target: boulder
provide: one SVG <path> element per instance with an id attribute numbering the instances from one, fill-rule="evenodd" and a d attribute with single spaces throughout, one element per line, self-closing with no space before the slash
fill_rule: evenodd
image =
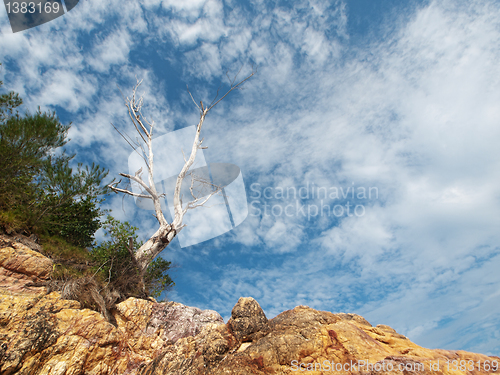
<path id="1" fill-rule="evenodd" d="M 88 309 L 82 309 L 79 302 L 62 299 L 59 292 L 46 293 L 46 288 L 25 287 L 29 283 L 48 279 L 52 270 L 52 263 L 49 259 L 19 243 L 12 243 L 0 250 L 0 374 L 25 374 L 29 375 L 48 374 L 103 374 L 135 374 L 177 340 L 197 334 L 206 325 L 225 325 L 220 315 L 214 311 L 195 308 L 176 303 L 159 303 L 142 299 L 130 298 L 117 305 L 112 312 L 117 327 L 108 322 L 102 314 Z"/>
<path id="2" fill-rule="evenodd" d="M 262 309 L 256 300 L 250 297 L 241 297 L 233 308 L 230 319 L 227 324 L 231 328 L 234 335 L 237 339 L 243 342 L 254 341 L 266 335 L 269 330 L 268 321 Z"/>
<path id="3" fill-rule="evenodd" d="M 10 271 L 40 279 L 48 279 L 52 271 L 53 262 L 50 259 L 20 243 L 13 243 L 11 247 L 4 247 L 0 249 L 0 266 Z"/>
<path id="4" fill-rule="evenodd" d="M 223 325 L 224 322 L 220 314 L 212 310 L 202 310 L 198 308 L 186 306 L 182 304 L 174 302 L 170 302 L 162 304 L 154 304 L 151 316 L 148 326 L 149 331 L 154 330 L 162 329 L 164 333 L 163 339 L 173 344 L 181 338 L 198 335 L 202 327 L 210 323 L 219 324 Z"/>
<path id="5" fill-rule="evenodd" d="M 15 293 L 36 294 L 45 291 L 45 287 L 36 287 L 32 285 L 48 279 L 53 269 L 53 263 L 50 259 L 18 242 L 13 242 L 6 246 L 0 246 L 0 286 L 5 292 L 8 291 Z"/>
<path id="6" fill-rule="evenodd" d="M 468 363 L 487 363 L 500 362 L 500 358 L 461 351 L 433 350 L 423 348 L 415 344 L 389 327 L 384 325 L 373 327 L 361 316 L 354 314 L 335 314 L 328 312 L 315 310 L 306 306 L 299 306 L 294 309 L 286 311 L 267 322 L 269 331 L 262 337 L 246 342 L 237 339 L 236 334 L 231 325 L 206 325 L 197 336 L 182 339 L 166 349 L 158 358 L 144 367 L 138 374 L 178 375 L 185 374 L 219 375 L 226 374 L 238 375 L 291 374 L 304 373 L 317 375 L 330 373 L 361 375 L 450 375 L 483 374 L 500 374 L 500 370 L 492 371 L 483 370 L 472 372 L 453 369 L 453 361 Z M 256 306 L 249 298 L 243 304 L 239 299 L 236 311 L 247 304 Z"/>
<path id="7" fill-rule="evenodd" d="M 116 326 L 109 323 L 99 312 L 81 308 L 80 302 L 62 299 L 58 292 L 47 293 L 13 287 L 4 279 L 0 286 L 0 374 L 39 375 L 200 375 L 298 374 L 409 375 L 441 375 L 500 374 L 500 369 L 493 370 L 494 360 L 500 366 L 500 358 L 461 351 L 433 350 L 420 347 L 387 325 L 373 326 L 359 315 L 321 311 L 300 305 L 269 320 L 254 298 L 240 298 L 234 307 L 227 325 L 216 311 L 203 310 L 173 302 L 161 302 L 130 298 L 117 305 L 112 311 Z M 50 274 L 51 264 L 50 260 L 17 244 L 9 244 L 0 250 L 0 265 L 19 279 L 34 280 L 47 278 Z M 456 370 L 453 363 L 474 363 L 474 369 Z"/>

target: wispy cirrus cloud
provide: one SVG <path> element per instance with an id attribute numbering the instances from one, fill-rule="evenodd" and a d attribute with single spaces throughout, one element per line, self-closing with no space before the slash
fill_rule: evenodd
<path id="1" fill-rule="evenodd" d="M 499 117 L 499 4 L 485 1 L 419 3 L 406 14 L 396 16 L 375 39 L 368 36 L 362 44 L 355 44 L 348 32 L 349 2 L 297 2 L 293 8 L 257 1 L 250 3 L 213 1 L 118 3 L 103 4 L 89 0 L 59 19 L 24 33 L 0 37 L 6 68 L 17 73 L 4 75 L 6 86 L 21 93 L 31 108 L 37 105 L 63 107 L 73 124 L 71 132 L 79 158 L 106 163 L 114 175 L 127 170 L 126 159 L 130 151 L 114 132 L 109 122 L 132 133 L 117 85 L 128 95 L 137 75 L 143 79 L 147 113 L 159 126 L 157 135 L 197 122 L 197 113 L 183 85 L 188 82 L 196 99 L 211 100 L 228 67 L 233 73 L 245 62 L 242 78 L 253 62 L 259 73 L 211 112 L 204 127 L 209 162 L 231 162 L 241 167 L 250 201 L 252 182 L 263 188 L 302 187 L 311 182 L 321 187 L 377 187 L 377 198 L 351 201 L 365 205 L 366 213 L 360 216 L 316 216 L 309 219 L 298 212 L 293 215 L 253 215 L 227 235 L 181 251 L 174 243 L 168 256 L 182 266 L 171 299 L 218 310 L 226 317 L 240 295 L 255 296 L 270 317 L 302 303 L 319 309 L 360 313 L 373 323 L 389 324 L 423 346 L 473 350 L 498 355 L 498 298 L 499 234 Z M 114 197 L 105 202 L 120 219 L 133 219 L 146 237 L 156 225 L 147 211 L 139 211 L 130 200 Z M 260 202 L 272 205 L 296 204 L 298 199 L 260 198 Z M 320 205 L 321 199 L 300 200 L 299 204 Z M 154 59 L 136 57 L 158 50 Z M 346 199 L 331 202 L 345 204 Z"/>

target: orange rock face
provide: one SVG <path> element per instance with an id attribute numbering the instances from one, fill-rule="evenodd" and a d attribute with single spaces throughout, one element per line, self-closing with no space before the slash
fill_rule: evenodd
<path id="1" fill-rule="evenodd" d="M 5 291 L 9 290 L 14 293 L 39 293 L 44 291 L 44 288 L 31 287 L 26 285 L 48 279 L 53 269 L 53 264 L 50 259 L 20 243 L 14 243 L 9 246 L 0 248 L 0 287 Z"/>
<path id="2" fill-rule="evenodd" d="M 405 375 L 418 374 L 450 375 L 481 374 L 500 374 L 500 358 L 459 351 L 432 350 L 423 348 L 415 344 L 389 327 L 384 325 L 373 327 L 363 318 L 354 314 L 336 314 L 312 309 L 306 306 L 299 306 L 292 310 L 286 311 L 269 321 L 263 336 L 250 332 L 257 338 L 249 342 L 234 341 L 234 337 L 242 337 L 239 333 L 230 330 L 230 325 L 216 327 L 201 333 L 195 337 L 185 339 L 166 351 L 160 363 L 150 363 L 142 374 L 264 374 L 339 374 L 380 375 L 397 374 Z M 237 305 L 253 305 L 252 310 L 255 311 L 253 298 L 241 298 Z M 248 324 L 240 324 L 248 330 Z"/>
<path id="3" fill-rule="evenodd" d="M 118 374 L 165 375 L 198 374 L 203 375 L 236 374 L 290 374 L 423 375 L 457 375 L 500 374 L 500 358 L 459 351 L 433 350 L 422 348 L 384 324 L 373 328 L 363 317 L 352 314 L 335 314 L 299 306 L 268 321 L 257 302 L 251 298 L 241 298 L 233 309 L 230 321 L 225 325 L 219 314 L 213 311 L 194 308 L 171 302 L 161 303 L 131 298 L 119 304 L 113 313 L 117 326 L 108 323 L 102 315 L 88 309 L 81 309 L 78 301 L 62 300 L 58 292 L 48 294 L 13 288 L 4 278 L 0 288 L 0 374 L 47 375 L 105 375 Z M 0 264 L 17 279 L 42 279 L 50 273 L 51 262 L 38 253 L 32 254 L 24 247 L 16 245 L 0 250 Z"/>

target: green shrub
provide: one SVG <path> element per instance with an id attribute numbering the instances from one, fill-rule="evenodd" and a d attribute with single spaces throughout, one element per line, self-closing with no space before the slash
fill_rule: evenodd
<path id="1" fill-rule="evenodd" d="M 121 222 L 108 215 L 107 219 L 103 224 L 103 228 L 106 236 L 110 237 L 110 241 L 105 241 L 91 251 L 92 259 L 98 264 L 95 268 L 106 281 L 109 285 L 118 290 L 122 294 L 128 296 L 139 296 L 144 297 L 148 296 L 159 297 L 162 292 L 172 287 L 174 283 L 166 272 L 171 268 L 171 263 L 159 257 L 152 262 L 143 274 L 136 267 L 128 249 L 129 241 L 131 238 L 133 251 L 139 248 L 143 244 L 138 239 L 136 232 L 138 228 L 132 226 L 127 222 Z"/>
<path id="2" fill-rule="evenodd" d="M 79 201 L 67 201 L 60 205 L 56 210 L 52 210 L 47 216 L 43 218 L 42 224 L 46 231 L 50 235 L 56 235 L 65 239 L 71 244 L 85 248 L 93 246 L 95 232 L 102 226 L 99 218 L 101 211 L 91 199 L 86 198 Z M 52 207 L 56 207 L 58 203 L 54 202 Z M 57 197 L 51 197 L 52 199 L 57 200 Z M 52 203 L 45 203 L 49 205 Z"/>
<path id="3" fill-rule="evenodd" d="M 99 218 L 105 212 L 97 206 L 104 200 L 97 198 L 109 192 L 107 184 L 101 185 L 108 172 L 97 165 L 82 167 L 81 163 L 76 170 L 68 166 L 75 155 L 67 155 L 63 152 L 58 156 L 54 156 L 57 149 L 64 146 L 68 141 L 66 137 L 70 126 L 61 124 L 55 113 L 42 113 L 39 108 L 35 114 L 27 113 L 23 115 L 13 113 L 13 109 L 23 103 L 16 93 L 0 95 L 0 208 L 2 224 L 9 224 L 8 221 L 15 222 L 15 228 L 21 228 L 25 232 L 60 236 L 73 244 L 84 247 L 92 246 L 94 241 L 93 235 L 101 226 Z"/>
<path id="4" fill-rule="evenodd" d="M 87 264 L 92 262 L 92 259 L 88 250 L 79 246 L 74 245 L 62 238 L 56 235 L 46 235 L 42 234 L 39 236 L 43 253 L 58 262 L 67 263 L 76 263 Z"/>

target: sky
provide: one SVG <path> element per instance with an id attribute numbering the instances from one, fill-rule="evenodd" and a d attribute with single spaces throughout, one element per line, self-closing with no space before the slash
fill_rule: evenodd
<path id="1" fill-rule="evenodd" d="M 109 169 L 111 178 L 128 171 L 129 147 L 110 125 L 130 134 L 134 133 L 120 91 L 129 96 L 137 78 L 143 79 L 144 115 L 155 121 L 157 137 L 198 123 L 199 114 L 186 89 L 186 84 L 197 101 L 210 102 L 219 87 L 228 90 L 226 72 L 232 77 L 241 68 L 242 79 L 254 69 L 257 74 L 212 109 L 203 125 L 204 157 L 208 163 L 232 163 L 240 168 L 246 191 L 248 216 L 239 226 L 215 238 L 183 248 L 176 238 L 160 256 L 176 264 L 172 276 L 176 284 L 167 299 L 219 312 L 226 321 L 239 297 L 250 296 L 258 301 L 269 319 L 300 304 L 327 311 L 360 314 L 373 325 L 387 324 L 420 346 L 500 355 L 500 125 L 500 2 L 479 0 L 399 1 L 350 0 L 342 1 L 265 1 L 209 0 L 164 1 L 82 0 L 69 13 L 41 26 L 13 34 L 5 11 L 0 9 L 0 75 L 5 89 L 19 92 L 27 109 L 55 110 L 63 123 L 72 123 L 67 150 L 78 153 L 74 162 L 97 163 Z M 152 213 L 136 206 L 132 197 L 111 194 L 103 204 L 117 218 L 136 225 L 143 240 L 158 228 Z"/>

